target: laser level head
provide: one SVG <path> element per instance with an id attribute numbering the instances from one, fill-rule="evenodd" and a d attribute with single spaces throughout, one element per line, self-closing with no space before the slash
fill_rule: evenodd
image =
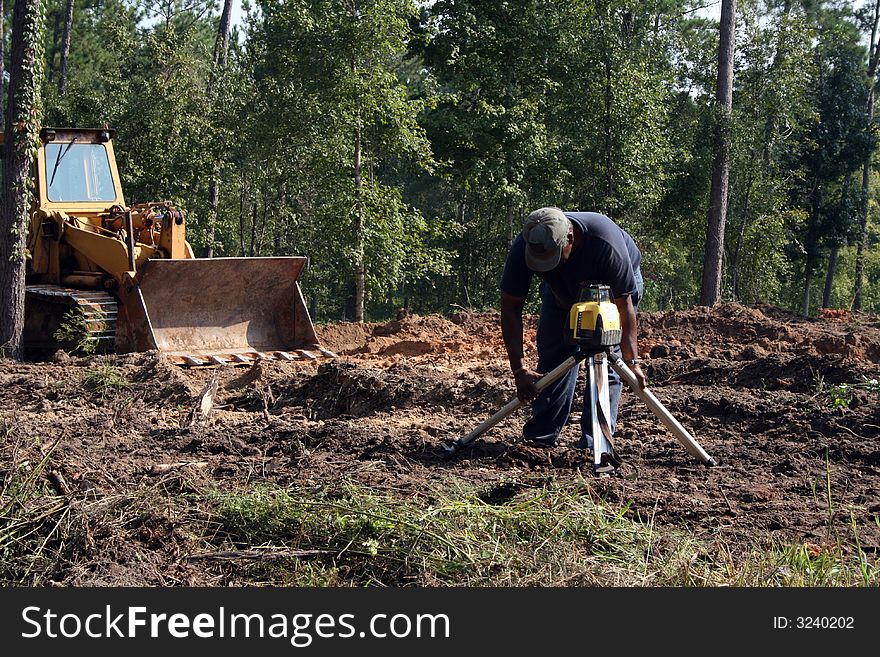
<path id="1" fill-rule="evenodd" d="M 606 285 L 591 284 L 582 288 L 579 301 L 574 304 L 570 311 L 570 323 L 571 337 L 574 342 L 585 348 L 599 350 L 620 344 L 622 333 L 620 317 L 617 307 L 611 300 L 610 287 Z"/>

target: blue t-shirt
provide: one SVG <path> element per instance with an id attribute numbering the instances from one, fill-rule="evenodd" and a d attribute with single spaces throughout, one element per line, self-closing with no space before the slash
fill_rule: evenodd
<path id="1" fill-rule="evenodd" d="M 508 253 L 500 284 L 500 290 L 516 297 L 526 297 L 534 274 L 541 277 L 550 287 L 560 307 L 568 308 L 578 300 L 582 286 L 593 283 L 610 285 L 612 298 L 638 294 L 634 273 L 640 268 L 641 254 L 631 236 L 607 216 L 590 212 L 564 212 L 567 217 L 582 230 L 582 239 L 578 247 L 573 249 L 568 260 L 552 270 L 542 273 L 532 271 L 525 263 L 525 243 L 522 233 L 515 239 Z"/>

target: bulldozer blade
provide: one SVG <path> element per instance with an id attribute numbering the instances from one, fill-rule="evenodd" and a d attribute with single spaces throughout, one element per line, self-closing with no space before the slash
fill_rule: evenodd
<path id="1" fill-rule="evenodd" d="M 151 259 L 137 272 L 138 293 L 129 296 L 140 308 L 131 308 L 124 314 L 128 324 L 119 334 L 133 336 L 133 349 L 156 348 L 184 365 L 209 365 L 246 362 L 266 358 L 287 360 L 313 358 L 313 351 L 329 355 L 334 355 L 320 347 L 298 283 L 307 261 L 306 257 L 265 257 L 261 258 Z"/>

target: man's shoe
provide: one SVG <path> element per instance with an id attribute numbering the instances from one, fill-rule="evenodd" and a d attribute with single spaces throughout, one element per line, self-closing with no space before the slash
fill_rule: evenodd
<path id="1" fill-rule="evenodd" d="M 536 446 L 552 448 L 558 445 L 558 434 L 548 434 L 544 435 L 531 437 L 527 436 L 523 436 L 523 439 Z"/>
<path id="2" fill-rule="evenodd" d="M 593 449 L 593 440 L 592 436 L 587 435 L 583 435 L 577 445 L 578 448 L 585 449 Z"/>

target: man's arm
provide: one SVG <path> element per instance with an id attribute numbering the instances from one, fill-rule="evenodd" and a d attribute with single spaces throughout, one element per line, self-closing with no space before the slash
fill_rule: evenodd
<path id="1" fill-rule="evenodd" d="M 638 332 L 636 314 L 630 294 L 614 299 L 620 315 L 622 326 L 621 352 L 623 360 L 627 361 L 638 358 Z M 644 390 L 646 383 L 646 378 L 637 361 L 634 365 L 627 364 L 635 376 L 641 389 Z"/>
<path id="2" fill-rule="evenodd" d="M 524 365 L 523 324 L 522 318 L 525 301 L 525 297 L 516 297 L 502 291 L 500 304 L 501 314 L 501 327 L 503 339 L 516 384 L 518 398 L 523 401 L 530 401 L 536 398 L 538 394 L 534 384 L 541 375 Z"/>

